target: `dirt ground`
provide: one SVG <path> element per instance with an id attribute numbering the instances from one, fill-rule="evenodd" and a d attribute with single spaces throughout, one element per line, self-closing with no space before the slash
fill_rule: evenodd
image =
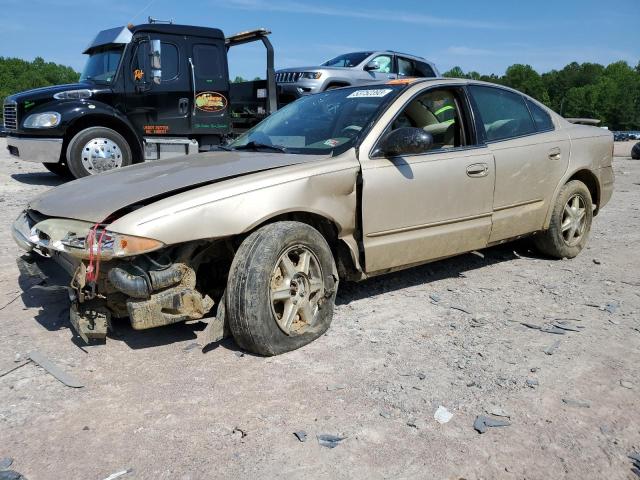
<path id="1" fill-rule="evenodd" d="M 16 258 L 21 254 L 9 235 L 10 225 L 28 199 L 59 183 L 39 165 L 17 162 L 4 153 L 4 140 L 0 144 L 0 374 L 20 365 L 30 351 L 37 350 L 84 384 L 84 388 L 69 388 L 30 362 L 0 377 L 0 458 L 13 457 L 13 468 L 29 479 L 104 479 L 126 469 L 123 479 L 285 478 L 378 479 L 430 478 L 445 479 L 635 479 L 628 454 L 640 447 L 640 161 L 615 158 L 616 190 L 611 203 L 595 218 L 589 246 L 576 260 L 554 261 L 535 255 L 526 241 L 493 248 L 357 284 L 341 284 L 333 326 L 323 338 L 295 352 L 272 358 L 242 355 L 230 340 L 205 353 L 199 348 L 204 322 L 136 332 L 122 322 L 104 345 L 84 347 L 72 341 L 66 295 L 55 275 L 42 283 L 31 273 L 19 274 Z M 478 433 L 473 428 L 475 417 L 488 412 L 508 414 L 511 425 Z M 523 323 L 541 326 L 554 323 L 574 329 L 561 335 L 527 327 Z M 316 436 L 325 433 L 345 438 L 333 450 L 320 445 Z M 440 405 L 454 414 L 449 422 L 441 425 L 433 417 Z M 304 443 L 293 434 L 301 430 L 308 435 Z"/>

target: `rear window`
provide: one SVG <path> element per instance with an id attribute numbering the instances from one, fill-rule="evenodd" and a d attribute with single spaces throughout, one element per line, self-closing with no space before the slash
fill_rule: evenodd
<path id="1" fill-rule="evenodd" d="M 210 44 L 198 44 L 193 46 L 194 66 L 194 71 L 196 78 L 206 80 L 223 80 L 226 76 L 222 60 L 222 54 L 219 46 Z"/>
<path id="2" fill-rule="evenodd" d="M 554 129 L 554 125 L 552 121 L 551 117 L 545 110 L 535 103 L 528 99 L 527 100 L 527 104 L 535 123 L 537 131 L 548 131 Z"/>
<path id="3" fill-rule="evenodd" d="M 487 141 L 497 141 L 531 134 L 537 131 L 524 99 L 520 94 L 499 88 L 471 85 L 469 89 L 474 99 L 484 127 Z"/>

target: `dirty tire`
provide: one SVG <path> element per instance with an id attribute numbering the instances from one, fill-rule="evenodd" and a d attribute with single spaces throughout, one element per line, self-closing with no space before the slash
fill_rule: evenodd
<path id="1" fill-rule="evenodd" d="M 66 164 L 62 163 L 43 163 L 43 165 L 48 171 L 57 175 L 62 178 L 68 179 L 72 177 L 71 171 Z"/>
<path id="2" fill-rule="evenodd" d="M 540 252 L 555 258 L 573 258 L 579 254 L 586 244 L 590 231 L 593 215 L 593 210 L 591 194 L 585 184 L 577 180 L 573 180 L 564 185 L 561 189 L 555 203 L 550 223 L 549 229 L 535 236 L 534 241 L 537 248 Z M 584 228 L 582 235 L 574 242 L 568 242 L 563 234 L 562 224 L 565 213 L 565 207 L 569 201 L 577 197 L 580 204 L 584 206 L 585 211 Z"/>
<path id="3" fill-rule="evenodd" d="M 254 232 L 245 239 L 236 253 L 230 271 L 227 286 L 227 302 L 226 313 L 230 329 L 236 343 L 243 349 L 266 356 L 276 355 L 302 347 L 322 335 L 329 327 L 332 319 L 335 299 L 338 283 L 336 266 L 329 246 L 324 238 L 317 230 L 306 224 L 292 221 L 284 221 L 267 225 Z M 304 327 L 292 334 L 286 334 L 279 324 L 272 297 L 272 288 L 275 276 L 274 271 L 280 268 L 281 261 L 288 252 L 300 248 L 312 253 L 315 270 L 322 276 L 324 284 L 324 292 L 318 305 L 312 325 Z M 301 322 L 302 316 L 298 316 L 296 321 Z"/>
<path id="4" fill-rule="evenodd" d="M 104 127 L 91 127 L 81 131 L 74 136 L 67 147 L 67 164 L 71 173 L 75 178 L 79 178 L 95 174 L 97 173 L 88 169 L 83 165 L 82 156 L 82 152 L 83 148 L 90 140 L 98 138 L 104 138 L 116 143 L 122 154 L 121 163 L 121 167 L 127 166 L 132 164 L 132 154 L 131 149 L 124 137 L 114 130 Z"/>
<path id="5" fill-rule="evenodd" d="M 632 147 L 631 154 L 631 158 L 635 160 L 640 160 L 640 142 L 638 142 Z"/>

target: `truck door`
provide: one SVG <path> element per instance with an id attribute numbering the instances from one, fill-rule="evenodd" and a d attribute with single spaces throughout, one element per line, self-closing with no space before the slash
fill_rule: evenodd
<path id="1" fill-rule="evenodd" d="M 229 113 L 229 84 L 226 47 L 223 40 L 210 39 L 197 37 L 189 40 L 190 44 L 188 48 L 189 54 L 188 60 L 191 77 L 193 102 L 190 119 L 192 131 L 199 135 L 219 135 L 228 133 L 230 128 Z"/>
<path id="2" fill-rule="evenodd" d="M 126 98 L 126 111 L 130 120 L 143 136 L 186 136 L 191 132 L 190 117 L 190 110 L 192 99 L 189 70 L 184 40 L 176 35 L 155 34 L 142 34 L 134 38 L 131 56 L 125 64 Z"/>

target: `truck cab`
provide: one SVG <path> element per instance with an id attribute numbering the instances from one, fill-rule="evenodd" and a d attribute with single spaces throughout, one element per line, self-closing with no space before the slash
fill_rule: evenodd
<path id="1" fill-rule="evenodd" d="M 78 83 L 30 90 L 7 97 L 4 104 L 4 118 L 8 150 L 14 156 L 27 161 L 42 162 L 45 167 L 56 174 L 78 178 L 137 163 L 210 150 L 256 124 L 276 109 L 273 49 L 267 37 L 270 32 L 262 28 L 226 37 L 220 29 L 149 22 L 143 25 L 114 28 L 100 32 L 84 51 L 88 58 Z M 265 45 L 267 53 L 267 79 L 240 83 L 229 83 L 227 52 L 233 46 L 260 40 Z"/>

